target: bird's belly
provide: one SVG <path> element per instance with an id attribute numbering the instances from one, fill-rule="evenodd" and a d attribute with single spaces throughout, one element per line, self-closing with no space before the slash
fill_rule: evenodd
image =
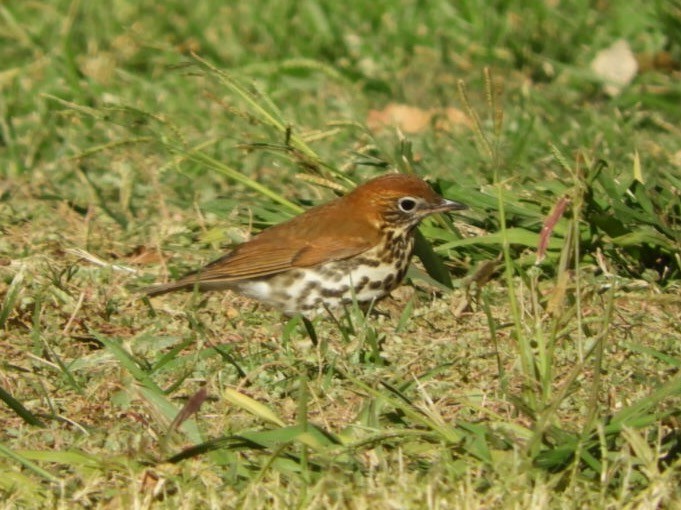
<path id="1" fill-rule="evenodd" d="M 363 303 L 381 298 L 395 288 L 403 278 L 408 264 L 382 263 L 374 265 L 356 264 L 349 265 L 344 261 L 328 262 L 315 268 L 303 268 L 291 270 L 270 277 L 245 281 L 238 283 L 238 290 L 244 294 L 281 310 L 287 315 L 291 316 L 299 313 L 309 317 L 324 312 L 325 308 L 332 309 L 354 302 Z"/>

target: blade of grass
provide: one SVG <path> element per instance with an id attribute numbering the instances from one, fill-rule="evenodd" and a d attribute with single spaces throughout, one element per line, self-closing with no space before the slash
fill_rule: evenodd
<path id="1" fill-rule="evenodd" d="M 54 483 L 60 482 L 60 478 L 52 474 L 48 471 L 42 468 L 24 456 L 8 448 L 1 443 L 0 444 L 0 454 L 19 463 L 25 468 L 40 477 Z"/>
<path id="2" fill-rule="evenodd" d="M 10 394 L 0 387 L 0 399 L 4 402 L 19 416 L 28 424 L 39 427 L 45 427 L 44 423 L 39 419 Z"/>
<path id="3" fill-rule="evenodd" d="M 2 308 L 0 308 L 0 329 L 4 329 L 8 318 L 16 303 L 22 286 L 24 275 L 24 266 L 21 266 L 18 272 L 14 276 L 7 290 L 2 304 Z"/>
<path id="4" fill-rule="evenodd" d="M 284 427 L 285 425 L 284 421 L 265 405 L 233 389 L 228 388 L 223 391 L 223 396 L 226 400 L 234 405 L 239 407 L 264 420 L 274 424 L 280 427 Z"/>

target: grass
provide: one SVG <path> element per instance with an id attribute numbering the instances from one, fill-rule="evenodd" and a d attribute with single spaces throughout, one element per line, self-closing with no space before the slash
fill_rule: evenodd
<path id="1" fill-rule="evenodd" d="M 403 2 L 399 10 L 386 1 L 352 3 L 259 1 L 232 6 L 209 0 L 195 4 L 116 1 L 105 9 L 93 2 L 62 1 L 1 4 L 0 139 L 0 379 L 0 491 L 3 507 L 344 507 L 672 508 L 680 504 L 681 232 L 679 138 L 680 7 L 677 2 L 549 3 Z M 424 223 L 418 261 L 407 282 L 368 317 L 351 307 L 334 322 L 324 317 L 314 321 L 320 343 L 312 346 L 301 323 L 232 294 L 174 295 L 145 302 L 134 290 L 156 280 L 175 277 L 215 257 L 224 248 L 391 167 L 429 177 L 446 197 L 469 204 L 469 212 Z M 588 66 L 596 53 L 621 38 L 628 40 L 640 63 L 639 75 L 616 97 L 607 96 Z M 396 104 L 412 106 L 401 132 L 371 123 Z M 424 127 L 410 131 L 419 115 L 427 115 Z"/>

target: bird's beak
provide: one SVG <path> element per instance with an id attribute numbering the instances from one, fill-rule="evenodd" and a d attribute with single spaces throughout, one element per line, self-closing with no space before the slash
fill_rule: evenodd
<path id="1" fill-rule="evenodd" d="M 453 211 L 469 209 L 467 205 L 451 200 L 446 199 L 442 199 L 440 203 L 432 207 L 428 212 L 431 213 L 437 213 Z"/>

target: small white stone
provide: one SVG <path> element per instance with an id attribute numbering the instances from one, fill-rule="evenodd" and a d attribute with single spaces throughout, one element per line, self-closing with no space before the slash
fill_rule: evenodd
<path id="1" fill-rule="evenodd" d="M 591 69 L 604 83 L 604 90 L 608 95 L 613 96 L 619 95 L 623 88 L 631 82 L 638 72 L 638 63 L 627 41 L 623 39 L 615 41 L 609 48 L 599 51 L 591 64 Z"/>

